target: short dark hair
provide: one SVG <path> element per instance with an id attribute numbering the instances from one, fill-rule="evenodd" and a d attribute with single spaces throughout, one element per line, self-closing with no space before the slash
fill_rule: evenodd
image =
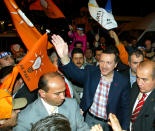
<path id="1" fill-rule="evenodd" d="M 51 72 L 47 73 L 41 76 L 38 83 L 38 89 L 41 89 L 45 91 L 46 92 L 48 92 L 49 88 L 48 87 L 48 81 L 47 76 L 50 76 L 50 78 L 54 78 L 54 77 L 58 76 L 62 77 L 61 74 L 60 74 L 57 72 Z"/>
<path id="2" fill-rule="evenodd" d="M 34 124 L 32 126 L 31 131 L 71 131 L 70 123 L 68 119 L 63 115 L 58 113 L 55 113 L 51 115 L 44 118 L 40 120 Z"/>
<path id="3" fill-rule="evenodd" d="M 81 44 L 83 47 L 83 42 L 81 41 L 75 41 L 74 46 L 75 48 L 77 44 Z"/>
<path id="4" fill-rule="evenodd" d="M 138 49 L 134 49 L 136 50 L 133 50 L 131 54 L 129 54 L 128 59 L 129 62 L 131 62 L 131 57 L 132 55 L 136 55 L 136 57 L 138 57 L 142 56 L 144 60 L 144 55 L 142 51 Z"/>
<path id="5" fill-rule="evenodd" d="M 108 54 L 114 54 L 115 56 L 115 62 L 118 63 L 119 59 L 119 52 L 115 45 L 110 45 L 106 47 L 103 51 L 103 53 Z"/>
<path id="6" fill-rule="evenodd" d="M 96 51 L 102 51 L 103 53 L 103 48 L 99 46 L 100 47 L 96 47 L 94 50 L 94 56 L 96 56 Z"/>
<path id="7" fill-rule="evenodd" d="M 71 51 L 71 56 L 73 59 L 73 55 L 77 53 L 79 53 L 83 55 L 84 56 L 83 50 L 80 48 L 73 48 L 72 53 Z"/>

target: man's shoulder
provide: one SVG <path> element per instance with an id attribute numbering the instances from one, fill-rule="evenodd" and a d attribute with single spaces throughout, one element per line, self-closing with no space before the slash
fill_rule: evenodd
<path id="1" fill-rule="evenodd" d="M 38 108 L 38 104 L 40 100 L 38 99 L 36 100 L 30 104 L 28 105 L 27 106 L 25 109 L 21 110 L 21 113 L 20 111 L 19 115 L 27 117 L 27 116 L 32 114 L 32 113 L 36 111 L 34 110 Z"/>
<path id="2" fill-rule="evenodd" d="M 125 76 L 121 73 L 117 71 L 114 71 L 114 76 L 116 76 L 122 79 L 127 79 L 127 77 L 123 77 Z"/>
<path id="3" fill-rule="evenodd" d="M 124 82 L 125 83 L 129 84 L 130 82 L 128 78 L 128 77 L 125 76 L 119 72 L 118 71 L 114 71 L 114 81 L 118 81 L 116 82 L 121 83 L 121 86 Z"/>
<path id="4" fill-rule="evenodd" d="M 130 72 L 130 68 L 125 68 L 127 69 L 121 70 L 118 72 L 124 76 L 129 77 L 130 75 L 129 70 Z"/>
<path id="5" fill-rule="evenodd" d="M 75 99 L 66 97 L 65 100 L 64 104 L 76 104 L 77 103 Z"/>
<path id="6" fill-rule="evenodd" d="M 73 112 L 72 113 L 74 112 L 75 114 L 75 111 L 78 107 L 77 101 L 75 99 L 71 98 L 65 98 L 65 101 L 64 102 L 60 107 L 61 112 L 63 109 L 63 113 L 65 111 L 69 113 Z"/>

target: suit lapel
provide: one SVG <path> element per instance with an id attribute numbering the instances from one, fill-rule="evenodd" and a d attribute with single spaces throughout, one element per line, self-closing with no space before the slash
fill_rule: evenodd
<path id="1" fill-rule="evenodd" d="M 95 72 L 92 74 L 93 78 L 97 78 L 95 79 L 91 79 L 93 80 L 92 85 L 93 83 L 92 87 L 95 87 L 91 89 L 93 95 L 94 94 L 95 95 L 96 90 L 99 83 L 100 82 L 101 74 L 99 67 L 98 67 L 96 71 L 97 72 Z"/>
<path id="2" fill-rule="evenodd" d="M 150 105 L 154 102 L 155 102 L 155 90 L 151 92 L 151 93 L 146 100 L 143 105 L 137 117 L 137 120 L 143 113 L 144 115 L 145 111 L 148 107 Z"/>
<path id="3" fill-rule="evenodd" d="M 43 117 L 48 116 L 48 113 L 45 107 L 42 102 L 40 97 L 39 97 L 36 102 L 34 106 L 38 109 L 36 109 L 38 113 L 41 117 Z"/>
<path id="4" fill-rule="evenodd" d="M 66 107 L 66 101 L 65 103 L 66 99 L 62 105 L 58 107 L 58 113 L 62 114 L 66 116 L 69 116 L 68 111 L 65 110 L 67 110 Z"/>
<path id="5" fill-rule="evenodd" d="M 115 95 L 116 90 L 118 90 L 118 88 L 117 88 L 119 84 L 118 81 L 119 81 L 117 75 L 118 74 L 114 71 L 113 81 L 112 81 L 109 92 L 107 104 L 109 105 L 111 102 L 111 97 L 114 97 Z"/>

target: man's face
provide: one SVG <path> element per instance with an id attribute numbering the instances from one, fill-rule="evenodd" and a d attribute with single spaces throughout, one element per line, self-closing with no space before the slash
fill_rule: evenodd
<path id="1" fill-rule="evenodd" d="M 85 53 L 86 58 L 90 59 L 91 57 L 92 59 L 93 55 L 92 50 L 88 49 L 87 49 Z"/>
<path id="2" fill-rule="evenodd" d="M 49 104 L 54 106 L 58 106 L 62 104 L 64 102 L 65 98 L 65 92 L 66 88 L 64 79 L 59 76 L 55 76 L 54 78 L 47 78 L 48 84 L 48 90 L 49 88 L 48 92 L 46 92 L 40 89 L 39 92 L 41 97 Z"/>
<path id="3" fill-rule="evenodd" d="M 151 41 L 150 40 L 146 40 L 145 43 L 145 45 L 147 50 L 151 49 Z"/>
<path id="4" fill-rule="evenodd" d="M 73 54 L 72 60 L 75 65 L 79 68 L 81 68 L 81 66 L 82 66 L 84 62 L 84 58 L 83 54 L 79 53 L 74 53 L 76 54 Z"/>
<path id="5" fill-rule="evenodd" d="M 17 119 L 18 113 L 21 111 L 19 110 L 13 110 L 11 116 L 11 118 L 10 119 L 6 119 L 0 120 L 0 129 L 3 128 L 9 127 L 13 127 L 17 125 Z"/>
<path id="6" fill-rule="evenodd" d="M 115 61 L 115 55 L 113 54 L 108 54 L 102 53 L 100 58 L 99 65 L 101 72 L 102 75 L 105 76 L 111 76 L 113 73 L 114 68 L 118 65 L 117 64 Z"/>
<path id="7" fill-rule="evenodd" d="M 4 67 L 8 66 L 16 64 L 15 63 L 15 62 L 12 56 L 13 55 L 8 55 L 0 59 L 0 67 Z"/>
<path id="8" fill-rule="evenodd" d="M 132 74 L 135 75 L 136 75 L 136 71 L 139 64 L 139 63 L 143 61 L 143 56 L 141 54 L 138 58 L 134 53 L 131 57 L 131 62 L 129 62 L 129 65 L 131 69 Z"/>
<path id="9" fill-rule="evenodd" d="M 141 92 L 144 93 L 145 93 L 149 92 L 155 88 L 155 79 L 152 79 L 152 71 L 153 73 L 152 68 L 149 67 L 151 66 L 143 67 L 139 67 L 138 65 L 137 72 L 137 83 Z"/>
<path id="10" fill-rule="evenodd" d="M 78 35 L 81 35 L 85 32 L 83 30 L 77 30 Z"/>
<path id="11" fill-rule="evenodd" d="M 58 57 L 56 56 L 50 56 L 53 64 L 57 67 L 58 67 Z"/>
<path id="12" fill-rule="evenodd" d="M 96 53 L 95 58 L 97 62 L 99 62 L 101 54 L 102 54 L 102 51 L 101 50 L 97 50 Z"/>

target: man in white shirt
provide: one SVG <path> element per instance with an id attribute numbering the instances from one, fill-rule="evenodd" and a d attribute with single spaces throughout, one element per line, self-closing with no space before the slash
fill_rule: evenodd
<path id="1" fill-rule="evenodd" d="M 62 114 L 68 118 L 70 122 L 70 124 L 72 131 L 88 131 L 89 129 L 88 125 L 85 123 L 83 117 L 80 113 L 80 109 L 75 99 L 65 98 L 65 92 L 66 88 L 64 79 L 62 77 L 59 73 L 55 72 L 51 72 L 42 76 L 39 81 L 39 93 L 40 97 L 26 108 L 19 114 L 18 121 L 18 125 L 12 130 L 17 131 L 28 131 L 30 130 L 32 126 L 31 125 L 35 123 L 41 119 L 46 117 L 52 114 L 53 113 L 58 113 Z"/>

